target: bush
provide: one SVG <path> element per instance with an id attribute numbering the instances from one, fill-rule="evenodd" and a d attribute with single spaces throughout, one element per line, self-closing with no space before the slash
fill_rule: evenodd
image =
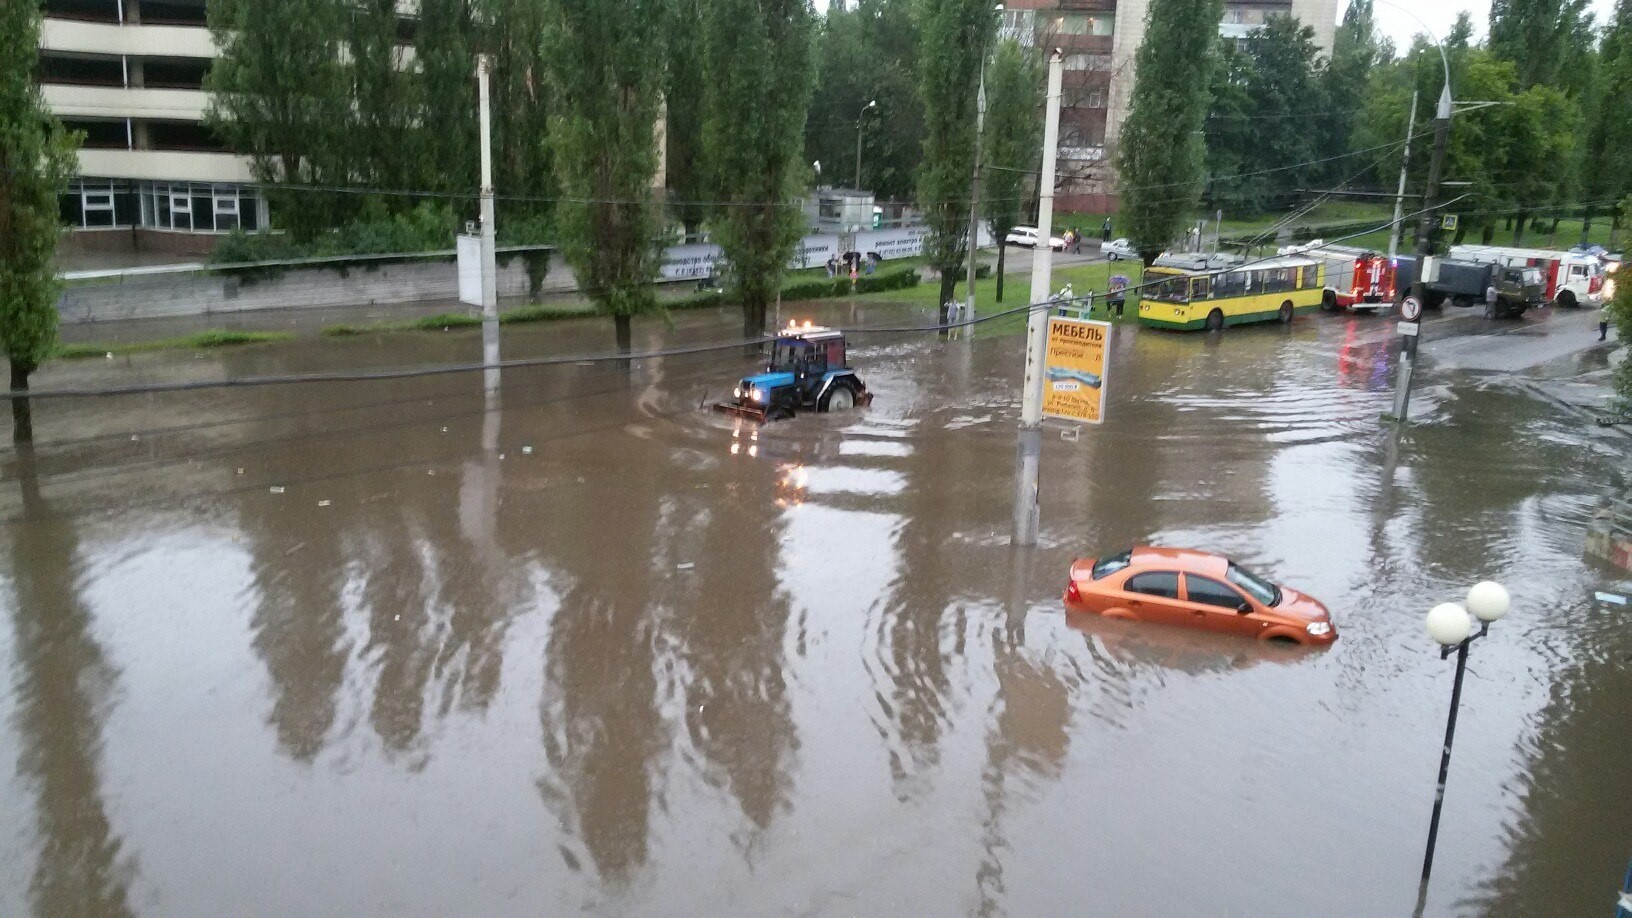
<path id="1" fill-rule="evenodd" d="M 825 278 L 796 282 L 783 286 L 782 297 L 786 300 L 810 300 L 841 296 L 849 292 L 850 284 L 848 278 L 841 277 Z"/>
<path id="2" fill-rule="evenodd" d="M 909 269 L 895 272 L 859 277 L 856 286 L 856 293 L 870 293 L 912 288 L 921 282 L 917 271 Z M 977 269 L 977 277 L 984 276 Z"/>
<path id="3" fill-rule="evenodd" d="M 714 308 L 723 305 L 724 299 L 722 294 L 717 291 L 703 291 L 663 303 L 664 308 L 675 311 Z"/>

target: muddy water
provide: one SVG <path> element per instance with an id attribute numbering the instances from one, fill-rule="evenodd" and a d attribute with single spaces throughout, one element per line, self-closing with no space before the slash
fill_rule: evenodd
<path id="1" fill-rule="evenodd" d="M 1627 487 L 1623 447 L 1493 374 L 1430 367 L 1411 432 L 1396 438 L 1377 419 L 1389 404 L 1388 322 L 1322 319 L 1207 338 L 1125 332 L 1115 342 L 1106 426 L 1044 447 L 1043 547 L 1018 556 L 1008 549 L 1018 338 L 950 342 L 923 335 L 856 336 L 854 354 L 878 400 L 870 411 L 753 428 L 697 408 L 749 365 L 733 353 L 505 372 L 495 394 L 476 375 L 41 403 L 37 455 L 6 453 L 0 506 L 0 668 L 0 915 L 1011 914 L 1407 914 L 1413 909 L 1451 674 L 1421 633 L 1421 612 L 1486 576 L 1512 587 L 1515 611 L 1474 648 L 1428 914 L 1594 914 L 1604 910 L 1631 850 L 1630 621 L 1593 603 L 1592 590 L 1632 586 L 1582 557 L 1583 527 L 1599 494 Z M 1328 601 L 1343 638 L 1326 652 L 1282 652 L 1237 640 L 1065 618 L 1057 598 L 1070 559 L 1145 541 L 1216 549 Z M 463 333 L 334 341 L 85 365 L 42 375 L 36 387 L 472 360 L 478 340 Z M 506 333 L 506 357 L 604 348 L 608 329 L 565 324 Z M 734 317 L 697 315 L 640 328 L 636 345 L 728 339 Z M 831 307 L 817 318 L 853 326 L 901 324 L 902 310 Z M 1432 331 L 1461 336 L 1484 327 L 1450 317 Z"/>

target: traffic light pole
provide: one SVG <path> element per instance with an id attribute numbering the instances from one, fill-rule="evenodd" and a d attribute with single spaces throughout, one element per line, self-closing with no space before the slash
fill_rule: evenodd
<path id="1" fill-rule="evenodd" d="M 1420 307 L 1424 302 L 1426 263 L 1430 250 L 1431 230 L 1438 217 L 1438 192 L 1446 150 L 1452 110 L 1452 97 L 1448 80 L 1442 92 L 1435 121 L 1435 139 L 1421 217 L 1418 224 L 1416 240 L 1416 268 L 1412 286 L 1412 297 Z M 1420 334 L 1402 334 L 1401 353 L 1393 415 L 1396 424 L 1407 421 L 1412 382 L 1419 346 Z"/>
<path id="2" fill-rule="evenodd" d="M 1050 244 L 1063 76 L 1063 55 L 1057 49 L 1049 59 L 1041 177 L 1038 186 L 1038 245 L 1034 246 L 1027 329 L 1027 341 L 1018 450 L 1011 545 L 1021 547 L 1037 545 L 1040 524 L 1038 499 L 1040 466 L 1043 387 L 1048 328 L 1052 249 Z"/>

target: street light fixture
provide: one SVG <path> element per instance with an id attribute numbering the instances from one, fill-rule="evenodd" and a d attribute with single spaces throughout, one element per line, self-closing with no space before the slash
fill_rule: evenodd
<path id="1" fill-rule="evenodd" d="M 858 192 L 861 188 L 862 132 L 865 116 L 868 111 L 876 109 L 878 104 L 876 99 L 868 102 L 858 113 L 857 124 L 857 132 L 855 178 L 854 186 Z"/>
<path id="2" fill-rule="evenodd" d="M 1441 646 L 1441 659 L 1447 658 L 1454 650 L 1457 654 L 1457 663 L 1437 785 L 1422 873 L 1422 886 L 1424 893 L 1430 876 L 1435 848 L 1468 651 L 1473 641 L 1487 634 L 1490 624 L 1503 618 L 1511 606 L 1509 593 L 1501 584 L 1485 580 L 1469 589 L 1465 604 L 1445 603 L 1435 606 L 1428 612 L 1425 622 L 1428 633 Z M 1479 630 L 1474 634 L 1469 612 L 1479 621 Z"/>

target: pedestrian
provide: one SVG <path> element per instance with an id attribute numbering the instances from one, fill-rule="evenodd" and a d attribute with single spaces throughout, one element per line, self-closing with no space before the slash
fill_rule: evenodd
<path id="1" fill-rule="evenodd" d="M 1108 301 L 1109 308 L 1118 318 L 1124 315 L 1126 292 L 1129 282 L 1127 277 L 1123 275 L 1115 275 L 1110 278 Z"/>
<path id="2" fill-rule="evenodd" d="M 1488 319 L 1492 319 L 1496 316 L 1499 293 L 1493 277 L 1485 292 L 1485 299 L 1486 303 L 1485 316 Z"/>
<path id="3" fill-rule="evenodd" d="M 1081 254 L 1082 236 L 1082 232 L 1072 229 L 1072 249 L 1074 254 Z"/>
<path id="4" fill-rule="evenodd" d="M 1598 320 L 1599 337 L 1598 341 L 1603 342 L 1607 341 L 1607 336 L 1609 325 L 1609 303 L 1607 299 L 1600 307 L 1599 311 Z"/>
<path id="5" fill-rule="evenodd" d="M 1102 226 L 1102 241 L 1107 242 L 1111 241 L 1113 230 L 1111 217 L 1107 216 Z"/>

